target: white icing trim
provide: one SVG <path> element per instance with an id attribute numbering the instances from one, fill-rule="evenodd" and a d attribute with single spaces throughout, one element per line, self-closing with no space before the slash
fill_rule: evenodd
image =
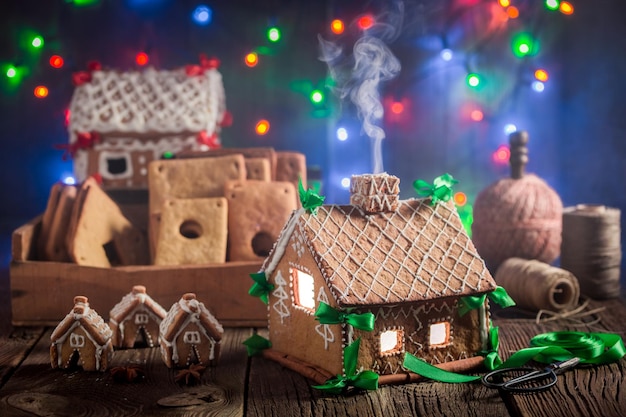
<path id="1" fill-rule="evenodd" d="M 323 338 L 324 342 L 324 346 L 325 350 L 329 350 L 329 343 L 334 343 L 335 339 L 335 335 L 331 326 L 327 324 L 318 323 L 315 327 L 315 331 Z M 328 304 L 328 295 L 324 292 L 324 288 L 320 286 L 318 293 L 317 299 L 318 303 L 323 302 Z"/>
<path id="2" fill-rule="evenodd" d="M 270 262 L 262 268 L 265 272 L 267 276 L 271 276 L 273 272 L 282 258 L 286 250 L 290 238 L 298 222 L 301 215 L 306 211 L 303 207 L 294 212 L 282 231 L 274 247 Z"/>
<path id="3" fill-rule="evenodd" d="M 288 286 L 288 282 L 283 278 L 281 270 L 278 270 L 275 279 L 276 288 L 271 292 L 272 296 L 276 297 L 276 301 L 272 305 L 272 309 L 279 315 L 281 324 L 284 324 L 284 319 L 290 317 L 291 312 L 285 300 L 288 300 L 290 297 L 288 291 L 284 290 Z"/>

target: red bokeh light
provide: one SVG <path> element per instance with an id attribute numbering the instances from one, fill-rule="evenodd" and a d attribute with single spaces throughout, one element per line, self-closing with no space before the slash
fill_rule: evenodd
<path id="1" fill-rule="evenodd" d="M 147 53 L 143 52 L 139 52 L 136 56 L 135 59 L 136 63 L 141 66 L 142 66 L 146 65 L 149 61 L 149 57 Z"/>
<path id="2" fill-rule="evenodd" d="M 470 112 L 470 118 L 474 121 L 478 122 L 483 120 L 484 116 L 483 112 L 480 110 L 476 109 Z"/>
<path id="3" fill-rule="evenodd" d="M 510 150 L 507 145 L 502 145 L 496 149 L 492 155 L 492 158 L 494 162 L 500 164 L 507 164 L 510 158 Z"/>
<path id="4" fill-rule="evenodd" d="M 372 15 L 367 14 L 360 17 L 357 22 L 358 27 L 362 30 L 366 30 L 371 28 L 374 25 L 375 21 Z"/>
<path id="5" fill-rule="evenodd" d="M 395 114 L 400 114 L 404 112 L 404 104 L 401 102 L 393 102 L 390 107 L 391 112 Z"/>
<path id="6" fill-rule="evenodd" d="M 49 60 L 49 64 L 54 68 L 62 68 L 64 64 L 64 61 L 62 57 L 58 55 L 52 55 Z"/>

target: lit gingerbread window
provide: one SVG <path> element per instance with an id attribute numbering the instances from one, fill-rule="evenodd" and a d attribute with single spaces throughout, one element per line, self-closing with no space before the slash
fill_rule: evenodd
<path id="1" fill-rule="evenodd" d="M 290 270 L 293 281 L 294 291 L 294 303 L 298 306 L 302 307 L 308 310 L 313 311 L 315 307 L 315 301 L 314 280 L 311 275 L 292 267 Z"/>
<path id="2" fill-rule="evenodd" d="M 403 330 L 397 329 L 395 330 L 389 330 L 385 331 L 380 334 L 380 351 L 381 355 L 387 355 L 399 353 L 403 352 L 404 334 Z"/>
<path id="3" fill-rule="evenodd" d="M 432 347 L 439 347 L 444 346 L 449 344 L 450 334 L 450 323 L 446 321 L 442 322 L 432 323 L 430 326 L 429 345 Z"/>

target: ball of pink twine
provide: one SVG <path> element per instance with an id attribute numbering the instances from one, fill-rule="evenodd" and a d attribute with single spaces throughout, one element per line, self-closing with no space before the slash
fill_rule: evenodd
<path id="1" fill-rule="evenodd" d="M 527 259 L 534 259 L 549 264 L 555 260 L 560 254 L 563 206 L 560 198 L 556 192 L 540 178 L 532 174 L 527 174 L 519 179 L 503 179 L 489 186 L 478 194 L 474 207 L 474 219 L 472 227 L 472 239 L 479 253 L 486 263 L 489 270 L 495 272 L 500 264 L 509 258 L 515 257 Z"/>

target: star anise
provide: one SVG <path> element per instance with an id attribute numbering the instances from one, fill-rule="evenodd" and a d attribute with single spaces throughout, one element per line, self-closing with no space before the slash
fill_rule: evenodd
<path id="1" fill-rule="evenodd" d="M 129 365 L 127 366 L 120 366 L 111 368 L 110 372 L 113 378 L 117 382 L 137 382 L 145 377 L 145 372 L 141 366 L 135 365 Z"/>
<path id="2" fill-rule="evenodd" d="M 192 385 L 197 383 L 201 381 L 202 374 L 207 367 L 197 364 L 192 364 L 189 368 L 178 371 L 175 377 L 175 381 L 181 383 L 188 385 Z"/>

